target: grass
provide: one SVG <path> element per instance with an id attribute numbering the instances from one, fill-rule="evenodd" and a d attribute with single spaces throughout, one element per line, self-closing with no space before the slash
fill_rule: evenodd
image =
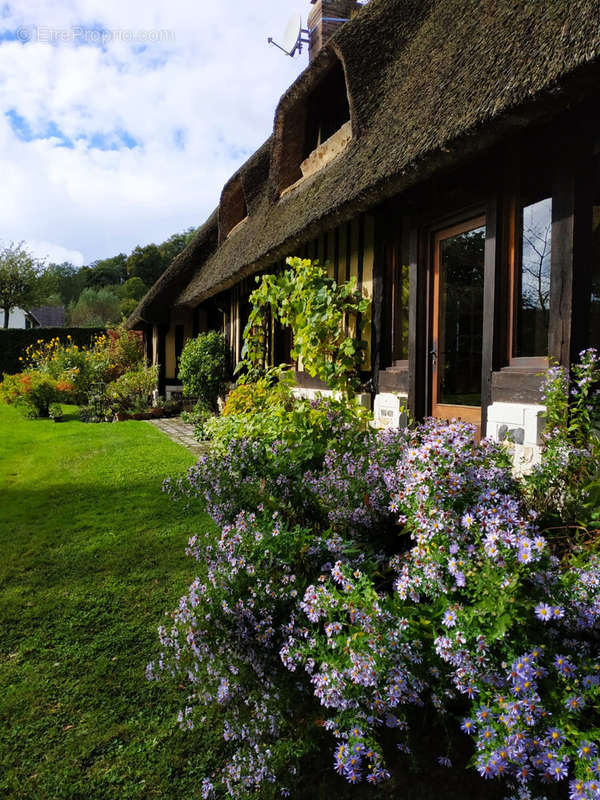
<path id="1" fill-rule="evenodd" d="M 0 796 L 25 800 L 80 798 L 199 798 L 199 785 L 217 741 L 211 727 L 185 734 L 176 727 L 175 716 L 185 699 L 184 691 L 145 681 L 145 664 L 158 653 L 157 627 L 194 577 L 194 564 L 183 554 L 188 535 L 211 523 L 200 511 L 188 517 L 159 490 L 164 477 L 185 471 L 194 457 L 145 422 L 129 422 L 112 425 L 82 425 L 69 408 L 63 423 L 24 419 L 15 408 L 0 405 Z"/>

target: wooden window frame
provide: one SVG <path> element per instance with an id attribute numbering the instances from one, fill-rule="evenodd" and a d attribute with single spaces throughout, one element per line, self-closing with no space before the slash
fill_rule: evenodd
<path id="1" fill-rule="evenodd" d="M 432 232 L 432 314 L 432 333 L 431 344 L 436 351 L 439 346 L 439 313 L 440 291 L 440 243 L 444 240 L 456 235 L 485 226 L 487 231 L 486 216 L 483 214 L 460 223 Z M 456 418 L 480 426 L 482 418 L 482 403 L 478 406 L 462 406 L 439 403 L 437 399 L 439 391 L 439 375 L 438 371 L 439 357 L 437 355 L 435 364 L 430 364 L 431 400 L 431 415 L 437 418 Z"/>
<path id="2" fill-rule="evenodd" d="M 549 367 L 550 341 L 551 333 L 549 324 L 547 348 L 548 348 L 548 356 L 514 356 L 516 340 L 515 331 L 517 316 L 518 294 L 517 290 L 518 282 L 517 272 L 521 267 L 521 244 L 520 239 L 522 232 L 519 222 L 519 215 L 521 211 L 521 197 L 519 191 L 514 191 L 509 198 L 508 243 L 508 259 L 509 299 L 508 308 L 509 314 L 507 334 L 507 360 L 509 367 L 527 371 L 544 371 Z M 552 281 L 553 262 L 551 251 L 550 272 Z M 554 209 L 553 191 L 551 192 L 552 205 Z M 554 210 L 551 221 L 554 226 Z"/>

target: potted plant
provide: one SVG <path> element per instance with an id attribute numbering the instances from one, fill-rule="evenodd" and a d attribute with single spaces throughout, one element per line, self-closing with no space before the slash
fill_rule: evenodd
<path id="1" fill-rule="evenodd" d="M 56 423 L 63 421 L 63 411 L 61 405 L 57 403 L 52 403 L 49 407 L 48 413 L 50 418 Z"/>

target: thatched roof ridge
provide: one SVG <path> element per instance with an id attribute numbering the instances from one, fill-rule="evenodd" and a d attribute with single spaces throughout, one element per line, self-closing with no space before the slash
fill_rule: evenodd
<path id="1" fill-rule="evenodd" d="M 493 143 L 524 124 L 561 110 L 573 96 L 589 94 L 599 74 L 600 34 L 599 0 L 373 0 L 353 19 L 343 26 L 281 99 L 276 115 L 268 179 L 262 169 L 247 222 L 220 245 L 205 262 L 197 261 L 194 278 L 179 295 L 177 303 L 192 306 L 290 253 L 300 244 L 437 171 Z M 341 60 L 347 78 L 354 138 L 342 155 L 280 198 L 278 188 L 278 165 L 285 142 L 285 114 L 302 98 L 335 57 Z M 261 152 L 263 168 L 266 151 Z"/>

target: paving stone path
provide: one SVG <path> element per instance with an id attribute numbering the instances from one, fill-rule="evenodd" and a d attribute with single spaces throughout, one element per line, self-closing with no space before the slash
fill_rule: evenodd
<path id="1" fill-rule="evenodd" d="M 169 418 L 148 420 L 148 422 L 160 430 L 173 441 L 185 447 L 197 456 L 206 453 L 208 444 L 199 442 L 193 436 L 194 430 L 194 426 L 188 423 L 183 422 L 178 416 L 173 418 Z"/>

